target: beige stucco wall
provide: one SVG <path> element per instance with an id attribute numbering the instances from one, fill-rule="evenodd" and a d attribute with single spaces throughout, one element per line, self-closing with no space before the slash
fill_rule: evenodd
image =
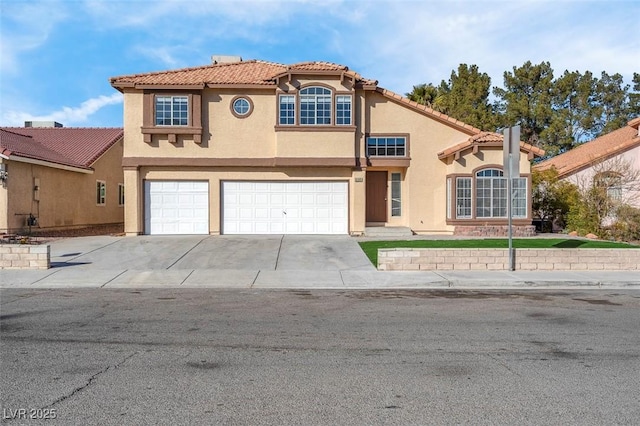
<path id="1" fill-rule="evenodd" d="M 387 215 L 395 225 L 409 226 L 415 232 L 426 233 L 453 232 L 453 227 L 446 226 L 446 183 L 447 165 L 437 157 L 437 153 L 451 146 L 468 139 L 469 135 L 450 126 L 424 116 L 384 97 L 377 93 L 372 93 L 367 96 L 366 107 L 368 113 L 365 117 L 365 134 L 409 134 L 409 151 L 411 162 L 404 175 L 403 190 L 403 213 L 401 217 L 391 218 L 390 205 Z M 364 142 L 361 151 L 365 152 Z"/>
<path id="2" fill-rule="evenodd" d="M 220 233 L 220 181 L 225 180 L 349 180 L 349 231 L 355 235 L 364 231 L 366 207 L 366 171 L 386 170 L 390 181 L 393 172 L 402 173 L 402 214 L 394 218 L 391 214 L 391 202 L 387 203 L 387 226 L 407 226 L 419 233 L 453 233 L 454 226 L 446 224 L 446 175 L 469 172 L 483 164 L 502 165 L 501 149 L 486 149 L 477 154 L 465 152 L 459 161 L 443 161 L 438 159 L 438 153 L 469 138 L 469 134 L 459 128 L 424 115 L 384 96 L 378 92 L 351 88 L 351 80 L 340 80 L 337 76 L 294 78 L 281 80 L 278 89 L 203 89 L 202 94 L 202 143 L 195 143 L 190 136 L 178 136 L 176 144 L 169 142 L 167 135 L 153 135 L 151 143 L 145 143 L 140 129 L 143 124 L 143 92 L 126 89 L 125 94 L 125 157 L 159 158 L 234 159 L 313 158 L 313 167 L 264 167 L 264 162 L 257 161 L 253 166 L 229 167 L 222 161 L 220 168 L 202 162 L 199 167 L 145 166 L 124 170 L 127 199 L 125 229 L 128 234 L 144 233 L 144 180 L 208 180 L 210 185 L 210 233 Z M 300 87 L 318 82 L 341 93 L 353 93 L 353 123 L 356 128 L 315 128 L 308 126 L 284 129 L 277 125 L 278 112 L 277 93 L 293 93 Z M 369 135 L 407 135 L 409 144 L 410 166 L 346 167 L 325 167 L 324 159 L 349 159 L 364 158 L 366 153 L 365 137 Z M 231 103 L 238 94 L 249 97 L 253 105 L 252 113 L 244 118 L 238 118 L 231 111 Z M 523 173 L 529 171 L 529 162 L 523 152 L 521 161 Z M 391 201 L 391 185 L 389 181 L 387 199 Z"/>
<path id="3" fill-rule="evenodd" d="M 9 178 L 6 187 L 6 218 L 7 224 L 0 228 L 0 232 L 22 232 L 25 228 L 26 217 L 31 214 L 37 217 L 39 229 L 61 229 L 103 224 L 123 223 L 123 206 L 118 206 L 118 183 L 123 183 L 121 162 L 122 150 L 122 142 L 118 142 L 94 164 L 94 173 L 84 173 L 17 161 L 8 160 Z M 106 206 L 97 206 L 96 201 L 96 180 L 106 181 L 107 185 Z M 34 186 L 36 182 L 40 183 L 37 195 Z"/>
<path id="4" fill-rule="evenodd" d="M 127 196 L 130 194 L 129 187 L 134 187 L 133 191 L 138 191 L 139 196 L 137 205 L 133 205 L 133 197 L 127 199 L 125 231 L 129 236 L 144 233 L 144 196 L 143 181 L 148 180 L 180 180 L 209 181 L 210 210 L 209 217 L 210 234 L 217 234 L 221 233 L 221 215 L 220 192 L 223 181 L 244 180 L 267 180 L 271 181 L 288 180 L 323 180 L 346 181 L 349 185 L 349 230 L 364 230 L 363 213 L 364 204 L 356 201 L 364 199 L 364 182 L 355 182 L 355 176 L 362 176 L 362 172 L 353 173 L 350 168 L 290 168 L 282 169 L 260 168 L 171 168 L 141 167 L 139 171 L 126 171 Z"/>

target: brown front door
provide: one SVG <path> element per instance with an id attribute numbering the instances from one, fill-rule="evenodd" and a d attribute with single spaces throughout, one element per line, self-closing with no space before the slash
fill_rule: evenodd
<path id="1" fill-rule="evenodd" d="M 387 222 L 387 171 L 372 171 L 370 172 L 366 172 L 366 222 Z"/>

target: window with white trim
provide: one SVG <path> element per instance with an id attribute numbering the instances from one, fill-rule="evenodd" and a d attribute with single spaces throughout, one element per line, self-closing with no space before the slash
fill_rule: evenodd
<path id="1" fill-rule="evenodd" d="M 472 217 L 472 181 L 471 177 L 456 177 L 456 218 L 463 219 L 468 219 Z"/>
<path id="2" fill-rule="evenodd" d="M 248 114 L 250 112 L 251 106 L 249 102 L 246 98 L 240 97 L 242 98 L 237 98 L 233 103 L 233 109 L 236 114 L 240 116 L 244 116 Z"/>
<path id="3" fill-rule="evenodd" d="M 279 95 L 279 125 L 295 125 L 295 95 Z"/>
<path id="4" fill-rule="evenodd" d="M 124 189 L 124 184 L 118 184 L 118 204 L 119 206 L 123 206 L 124 204 L 124 193 L 125 187 Z"/>
<path id="5" fill-rule="evenodd" d="M 401 183 L 402 185 L 401 177 L 401 173 L 391 173 L 391 216 L 401 216 Z"/>
<path id="6" fill-rule="evenodd" d="M 107 204 L 106 203 L 106 182 L 102 181 L 96 181 L 96 204 L 100 206 Z"/>
<path id="7" fill-rule="evenodd" d="M 300 125 L 327 125 L 331 124 L 331 115 L 332 93 L 329 89 L 321 87 L 310 87 L 300 90 Z"/>
<path id="8" fill-rule="evenodd" d="M 352 99 L 351 95 L 336 95 L 336 125 L 351 125 Z"/>
<path id="9" fill-rule="evenodd" d="M 507 218 L 507 181 L 503 174 L 503 170 L 493 169 L 485 169 L 476 173 L 476 218 Z M 513 179 L 512 192 L 513 197 L 512 214 L 513 217 L 526 217 L 527 203 L 527 191 L 525 178 L 517 178 Z"/>
<path id="10" fill-rule="evenodd" d="M 507 183 L 502 171 L 495 169 L 488 169 L 476 173 L 476 217 L 480 218 L 507 217 Z"/>
<path id="11" fill-rule="evenodd" d="M 155 96 L 155 126 L 188 126 L 188 96 Z"/>
<path id="12" fill-rule="evenodd" d="M 503 218 L 507 219 L 507 182 L 502 170 L 490 168 L 481 170 L 471 176 L 456 176 L 453 189 L 447 188 L 447 205 L 455 208 L 455 220 Z M 512 188 L 512 217 L 521 219 L 528 217 L 528 179 L 524 177 L 513 179 Z M 452 195 L 455 199 L 451 200 Z M 447 183 L 449 184 L 449 177 Z"/>

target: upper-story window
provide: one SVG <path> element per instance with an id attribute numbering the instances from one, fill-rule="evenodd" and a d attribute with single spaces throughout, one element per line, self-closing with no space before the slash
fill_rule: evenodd
<path id="1" fill-rule="evenodd" d="M 309 87 L 300 91 L 300 125 L 331 125 L 331 111 L 332 95 L 331 90 L 321 87 Z"/>
<path id="2" fill-rule="evenodd" d="M 324 87 L 312 86 L 300 90 L 297 94 L 280 94 L 278 98 L 278 125 L 283 126 L 351 126 L 353 121 L 352 95 L 344 94 L 335 95 L 332 89 Z"/>
<path id="3" fill-rule="evenodd" d="M 252 114 L 253 108 L 253 103 L 249 97 L 245 96 L 237 96 L 232 99 L 231 104 L 231 111 L 234 116 L 238 118 L 245 118 Z"/>
<path id="4" fill-rule="evenodd" d="M 188 126 L 188 121 L 189 110 L 188 101 L 188 96 L 156 96 L 155 101 L 155 124 L 158 126 Z"/>
<path id="5" fill-rule="evenodd" d="M 370 157 L 380 156 L 389 157 L 406 157 L 406 137 L 366 137 L 367 151 L 367 156 Z"/>
<path id="6" fill-rule="evenodd" d="M 295 95 L 280 95 L 279 100 L 279 125 L 295 125 Z"/>
<path id="7" fill-rule="evenodd" d="M 351 102 L 352 97 L 349 95 L 337 95 L 336 98 L 336 125 L 351 125 L 351 109 L 352 111 Z"/>

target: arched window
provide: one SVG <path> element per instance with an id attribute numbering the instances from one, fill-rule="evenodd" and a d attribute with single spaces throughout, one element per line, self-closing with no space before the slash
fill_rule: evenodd
<path id="1" fill-rule="evenodd" d="M 323 87 L 310 87 L 300 90 L 300 125 L 331 125 L 332 97 L 332 91 Z"/>
<path id="2" fill-rule="evenodd" d="M 459 175 L 447 178 L 447 219 L 464 220 L 491 219 L 507 219 L 507 181 L 502 170 L 495 168 L 486 168 L 469 175 Z M 520 219 L 528 217 L 528 194 L 527 187 L 528 177 L 513 178 L 512 185 L 512 217 Z"/>
<path id="3" fill-rule="evenodd" d="M 496 169 L 485 169 L 476 173 L 476 217 L 480 218 L 499 217 L 507 217 L 507 183 L 503 176 L 503 171 Z"/>

